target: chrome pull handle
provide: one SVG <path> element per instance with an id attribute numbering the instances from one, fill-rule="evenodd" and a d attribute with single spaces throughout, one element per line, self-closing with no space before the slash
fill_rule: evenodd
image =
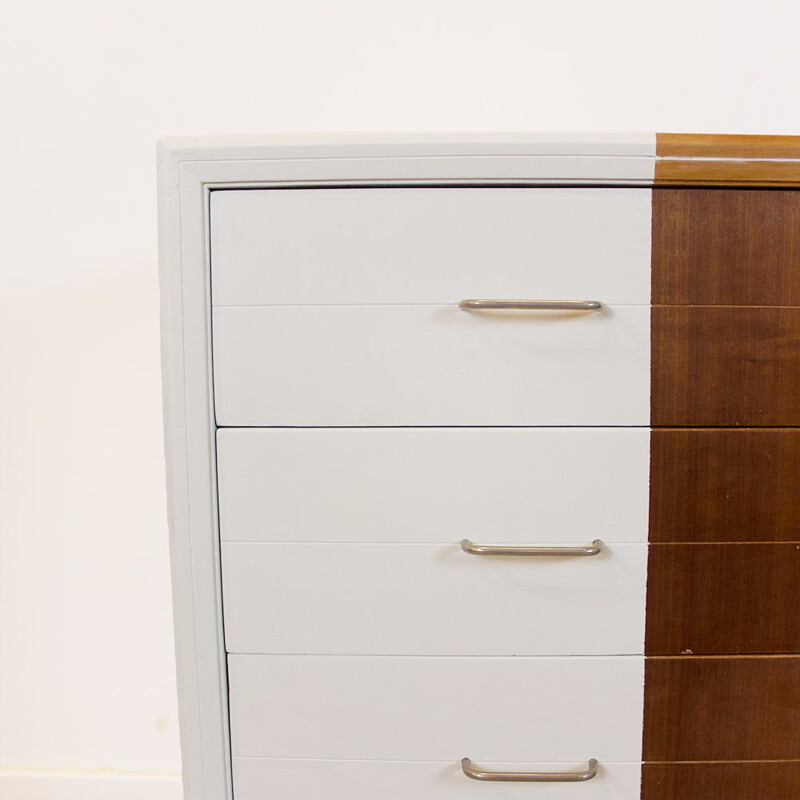
<path id="1" fill-rule="evenodd" d="M 597 775 L 598 761 L 593 758 L 588 760 L 588 768 L 585 770 L 569 772 L 518 772 L 488 771 L 477 769 L 469 758 L 463 758 L 461 762 L 463 774 L 474 780 L 487 781 L 547 782 L 579 782 L 591 780 Z"/>
<path id="2" fill-rule="evenodd" d="M 476 544 L 465 538 L 461 543 L 462 550 L 470 555 L 493 556 L 523 556 L 527 557 L 534 556 L 546 557 L 551 556 L 576 556 L 580 557 L 595 556 L 602 552 L 603 542 L 597 538 L 590 545 L 577 547 L 548 547 L 526 546 L 509 546 Z"/>
<path id="3" fill-rule="evenodd" d="M 578 301 L 572 300 L 521 300 L 499 299 L 464 299 L 459 304 L 459 308 L 463 310 L 498 310 L 502 309 L 521 310 L 556 310 L 589 311 L 600 309 L 603 305 L 601 301 L 589 300 Z"/>

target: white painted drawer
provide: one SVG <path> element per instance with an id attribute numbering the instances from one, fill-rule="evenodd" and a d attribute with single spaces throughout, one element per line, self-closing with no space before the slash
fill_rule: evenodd
<path id="1" fill-rule="evenodd" d="M 515 762 L 532 764 L 546 762 L 578 764 L 595 757 L 600 763 L 640 761 L 641 755 L 642 710 L 644 663 L 643 657 L 569 658 L 464 658 L 232 655 L 228 657 L 232 753 L 233 757 L 458 762 L 467 756 L 479 764 Z"/>
<path id="2" fill-rule="evenodd" d="M 639 800 L 641 763 L 607 763 L 600 766 L 596 778 L 584 783 L 496 783 L 475 781 L 465 778 L 457 762 L 405 761 L 344 761 L 289 759 L 233 758 L 233 778 L 236 800 L 365 800 Z M 497 769 L 525 771 L 557 771 L 585 769 L 586 763 L 528 763 L 490 765 Z"/>
<path id="3" fill-rule="evenodd" d="M 279 654 L 459 655 L 524 655 L 643 654 L 647 544 L 615 544 L 590 557 L 498 557 L 466 554 L 455 541 L 445 545 L 397 544 L 344 544 L 224 543 L 222 557 L 225 633 L 228 652 Z"/>
<path id="4" fill-rule="evenodd" d="M 356 189 L 291 189 L 216 191 L 211 196 L 212 291 L 214 305 L 337 304 L 449 304 L 467 297 L 514 297 L 596 299 L 613 304 L 650 303 L 650 190 L 642 188 L 364 188 Z"/>
<path id="5" fill-rule="evenodd" d="M 356 429 L 222 429 L 216 432 L 221 539 L 227 541 L 444 543 L 463 538 L 490 542 L 569 541 L 601 539 L 616 542 L 646 542 L 648 521 L 649 428 L 466 428 Z"/>
<path id="6" fill-rule="evenodd" d="M 222 426 L 591 425 L 647 425 L 649 421 L 649 361 L 650 309 L 646 306 L 610 306 L 590 313 L 474 313 L 460 310 L 457 305 L 355 305 L 347 306 L 283 306 L 217 307 L 213 315 L 214 379 L 217 423 Z"/>

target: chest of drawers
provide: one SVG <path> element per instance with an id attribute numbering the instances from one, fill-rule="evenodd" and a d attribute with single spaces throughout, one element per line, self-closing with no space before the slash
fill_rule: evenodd
<path id="1" fill-rule="evenodd" d="M 656 135 L 576 136 L 380 137 L 167 140 L 160 149 L 161 251 L 166 442 L 185 796 L 191 800 L 574 800 L 789 800 L 800 797 L 800 333 L 800 143 L 795 138 Z"/>

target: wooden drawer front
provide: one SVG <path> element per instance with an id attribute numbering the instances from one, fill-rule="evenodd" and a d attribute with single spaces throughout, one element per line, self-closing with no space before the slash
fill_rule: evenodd
<path id="1" fill-rule="evenodd" d="M 469 297 L 489 297 L 598 299 L 608 303 L 650 303 L 650 190 L 631 188 L 590 189 L 576 188 L 363 188 L 359 189 L 297 189 L 218 191 L 211 193 L 212 290 L 214 305 L 337 304 L 452 304 Z"/>
<path id="2" fill-rule="evenodd" d="M 800 601 L 800 543 L 768 544 L 655 544 L 650 546 L 647 575 L 647 622 L 646 653 L 653 655 L 681 654 L 800 653 L 800 615 L 796 612 Z"/>
<path id="3" fill-rule="evenodd" d="M 464 537 L 476 541 L 529 543 L 540 541 L 564 543 L 598 538 L 608 542 L 647 542 L 648 453 L 650 432 L 646 429 L 414 428 L 408 429 L 222 429 L 216 434 L 221 538 L 225 541 L 452 543 Z"/>
<path id="4" fill-rule="evenodd" d="M 714 763 L 644 764 L 642 772 L 641 800 L 793 800 L 800 797 L 800 761 L 776 762 L 724 762 Z"/>
<path id="5" fill-rule="evenodd" d="M 442 545 L 396 544 L 306 544 L 224 543 L 222 562 L 227 650 L 238 653 L 292 653 L 402 655 L 551 655 L 643 653 L 646 545 L 609 545 L 600 555 L 588 557 L 501 557 L 469 555 L 456 542 Z"/>
<path id="6" fill-rule="evenodd" d="M 233 655 L 228 657 L 232 748 L 233 757 L 414 761 L 459 763 L 466 756 L 480 764 L 552 762 L 575 765 L 594 757 L 601 763 L 639 761 L 641 748 L 643 657 L 590 658 L 387 658 L 332 656 L 269 656 Z"/>
<path id="7" fill-rule="evenodd" d="M 458 762 L 404 761 L 342 761 L 294 759 L 233 758 L 233 780 L 236 800 L 321 800 L 377 800 L 460 800 L 472 798 L 476 800 L 615 800 L 639 800 L 641 765 L 637 763 L 607 763 L 600 766 L 596 778 L 584 783 L 497 783 L 469 780 L 463 774 Z M 560 771 L 586 768 L 586 763 L 528 763 L 488 765 L 496 769 L 528 771 Z"/>
<path id="8" fill-rule="evenodd" d="M 800 431 L 789 429 L 662 429 L 651 432 L 650 506 L 649 542 L 765 542 L 798 541 L 800 537 Z"/>
<path id="9" fill-rule="evenodd" d="M 645 761 L 716 761 L 797 759 L 800 751 L 800 656 L 688 657 L 647 657 L 643 754 Z"/>
<path id="10" fill-rule="evenodd" d="M 618 306 L 587 313 L 471 313 L 452 306 L 354 306 L 219 307 L 214 310 L 214 368 L 217 423 L 223 426 L 549 425 L 647 425 L 649 420 L 650 311 L 647 306 Z"/>
<path id="11" fill-rule="evenodd" d="M 658 189 L 653 192 L 652 279 L 652 303 L 657 304 L 784 306 L 800 306 L 800 191 L 764 191 L 717 189 Z"/>
<path id="12" fill-rule="evenodd" d="M 690 307 L 654 306 L 652 312 L 652 424 L 657 426 L 800 426 L 800 308 Z"/>

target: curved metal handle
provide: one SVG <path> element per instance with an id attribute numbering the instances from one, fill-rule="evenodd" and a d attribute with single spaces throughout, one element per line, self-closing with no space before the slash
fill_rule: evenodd
<path id="1" fill-rule="evenodd" d="M 579 301 L 567 300 L 521 300 L 499 299 L 464 299 L 458 305 L 463 310 L 488 310 L 501 309 L 524 310 L 557 310 L 590 311 L 599 309 L 603 306 L 603 302 L 592 300 Z"/>
<path id="2" fill-rule="evenodd" d="M 591 780 L 597 775 L 598 761 L 593 758 L 588 760 L 588 768 L 582 771 L 570 772 L 516 772 L 488 771 L 477 769 L 469 758 L 463 758 L 461 762 L 463 774 L 474 780 L 487 781 L 547 782 L 579 782 Z"/>
<path id="3" fill-rule="evenodd" d="M 594 540 L 591 545 L 578 547 L 547 547 L 525 546 L 508 546 L 476 544 L 465 538 L 461 543 L 462 551 L 472 555 L 497 556 L 596 556 L 602 552 L 603 542 L 598 539 Z"/>

